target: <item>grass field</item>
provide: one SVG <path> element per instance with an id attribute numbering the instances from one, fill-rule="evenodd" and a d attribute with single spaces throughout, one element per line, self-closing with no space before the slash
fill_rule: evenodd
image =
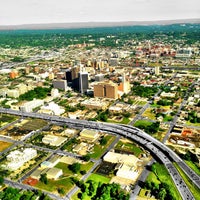
<path id="1" fill-rule="evenodd" d="M 51 192 L 57 192 L 58 188 L 63 188 L 65 192 L 65 194 L 71 190 L 73 188 L 74 184 L 71 180 L 72 179 L 68 178 L 64 177 L 66 178 L 62 178 L 58 180 L 48 180 L 48 182 L 49 183 L 45 184 L 39 181 L 35 187 L 39 188 L 39 189 Z"/>
<path id="2" fill-rule="evenodd" d="M 175 166 L 179 172 L 181 176 L 192 193 L 195 199 L 196 200 L 200 200 L 200 196 L 199 193 L 200 195 L 200 191 L 195 185 L 194 186 L 192 182 L 188 177 L 175 162 L 174 164 Z"/>
<path id="3" fill-rule="evenodd" d="M 72 176 L 75 174 L 70 170 L 69 170 L 68 166 L 70 165 L 60 162 L 54 167 L 64 170 L 63 171 L 63 176 L 67 177 Z M 82 170 L 88 171 L 90 170 L 94 163 L 93 162 L 89 162 L 85 164 L 81 164 L 80 169 L 80 171 L 84 171 Z M 77 173 L 79 177 L 80 179 L 82 175 L 81 176 L 80 172 Z"/>
<path id="4" fill-rule="evenodd" d="M 131 152 L 132 153 L 137 157 L 142 153 L 144 153 L 142 149 L 139 147 L 135 145 L 137 144 L 125 142 L 121 141 L 119 141 L 116 146 L 115 149 L 125 151 Z"/>
<path id="5" fill-rule="evenodd" d="M 88 178 L 87 180 L 92 180 L 96 182 L 109 183 L 110 182 L 110 178 L 97 174 L 92 173 Z"/>
<path id="6" fill-rule="evenodd" d="M 99 158 L 105 151 L 110 144 L 115 140 L 115 136 L 108 135 L 106 136 L 105 137 L 107 141 L 107 144 L 103 146 L 102 146 L 99 144 L 95 144 L 94 147 L 94 153 L 90 154 L 91 158 Z"/>
<path id="7" fill-rule="evenodd" d="M 0 117 L 0 127 L 12 122 L 18 119 L 19 117 L 12 115 L 2 114 L 1 112 Z"/>
<path id="8" fill-rule="evenodd" d="M 41 128 L 47 125 L 48 123 L 47 121 L 40 119 L 36 119 L 36 118 L 34 119 L 29 119 L 28 122 L 25 123 L 22 127 L 22 129 L 28 130 L 32 130 L 30 131 L 35 130 L 36 130 Z"/>
<path id="9" fill-rule="evenodd" d="M 147 108 L 143 114 L 142 116 L 147 117 L 152 120 L 156 120 L 155 114 L 151 112 L 152 109 L 151 108 Z"/>
<path id="10" fill-rule="evenodd" d="M 0 141 L 0 152 L 4 151 L 6 149 L 12 145 L 12 143 L 11 143 Z"/>
<path id="11" fill-rule="evenodd" d="M 146 127 L 147 126 L 149 126 L 153 123 L 147 120 L 138 120 L 134 123 L 134 127 L 135 125 L 136 127 L 142 125 Z"/>

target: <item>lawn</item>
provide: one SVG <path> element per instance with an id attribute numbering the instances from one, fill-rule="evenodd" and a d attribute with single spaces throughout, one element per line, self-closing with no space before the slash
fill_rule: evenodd
<path id="1" fill-rule="evenodd" d="M 12 115 L 2 114 L 1 112 L 0 117 L 0 127 L 5 126 L 5 125 L 14 121 L 18 119 L 19 117 Z"/>
<path id="2" fill-rule="evenodd" d="M 115 140 L 115 136 L 108 135 L 106 136 L 105 137 L 107 141 L 107 144 L 103 146 L 99 144 L 95 144 L 94 146 L 94 150 L 92 151 L 95 153 L 90 154 L 91 158 L 95 158 L 96 159 L 100 157 L 101 157 L 101 156 L 112 142 Z"/>
<path id="3" fill-rule="evenodd" d="M 133 142 L 131 143 L 127 142 L 119 141 L 116 146 L 115 149 L 118 150 L 126 151 L 132 153 L 137 157 L 142 153 L 144 153 L 143 150 L 134 143 Z"/>
<path id="4" fill-rule="evenodd" d="M 87 180 L 92 180 L 96 182 L 109 183 L 110 182 L 110 178 L 97 174 L 92 173 L 88 178 Z"/>
<path id="5" fill-rule="evenodd" d="M 42 119 L 38 119 L 34 118 L 35 119 L 29 119 L 28 122 L 27 121 L 24 125 L 23 123 L 22 129 L 29 130 L 30 130 L 30 131 L 39 129 L 47 125 L 48 123 L 48 122 Z"/>
<path id="6" fill-rule="evenodd" d="M 74 185 L 75 184 L 71 181 L 71 177 L 75 176 L 74 175 L 74 173 L 70 170 L 68 168 L 69 165 L 68 165 L 64 163 L 60 162 L 55 167 L 63 170 L 63 175 L 57 180 L 48 180 L 48 184 L 45 184 L 40 181 L 37 183 L 36 187 L 42 190 L 45 190 L 51 192 L 55 192 L 59 189 L 57 188 L 63 188 L 65 192 L 65 194 L 71 190 Z M 81 164 L 81 168 L 80 171 L 82 170 L 86 170 L 86 171 L 90 170 L 94 163 L 90 162 L 86 163 L 88 164 Z M 76 174 L 78 174 L 77 178 L 81 178 L 83 176 L 79 173 Z"/>
<path id="7" fill-rule="evenodd" d="M 178 163 L 174 163 L 174 165 L 179 172 L 181 176 L 192 193 L 194 197 L 196 200 L 200 200 L 200 195 L 199 197 L 200 191 L 195 185 L 194 186 L 191 180 L 189 178 L 182 170 L 177 164 Z"/>
<path id="8" fill-rule="evenodd" d="M 65 163 L 59 162 L 55 167 L 63 170 L 63 176 L 67 177 L 69 176 L 73 176 L 74 174 L 71 170 L 70 171 L 68 167 L 69 165 Z M 88 171 L 90 170 L 94 163 L 93 162 L 89 162 L 85 164 L 81 164 L 80 169 L 80 171 L 84 171 L 82 170 Z M 77 173 L 80 177 L 83 176 L 79 174 L 81 173 Z"/>
<path id="9" fill-rule="evenodd" d="M 156 120 L 155 113 L 150 112 L 153 110 L 151 108 L 147 108 L 143 114 L 142 116 L 147 117 L 152 120 Z"/>
<path id="10" fill-rule="evenodd" d="M 166 115 L 163 120 L 163 122 L 165 122 L 172 121 L 173 117 L 174 116 Z"/>
<path id="11" fill-rule="evenodd" d="M 58 188 L 63 188 L 65 192 L 65 194 L 71 190 L 73 188 L 74 184 L 71 180 L 70 178 L 61 178 L 58 180 L 48 180 L 48 182 L 49 183 L 45 184 L 39 181 L 35 187 L 39 188 L 39 189 L 51 192 L 57 192 Z"/>
<path id="12" fill-rule="evenodd" d="M 200 126 L 200 123 L 192 123 L 188 121 L 187 120 L 186 125 L 196 126 Z"/>
<path id="13" fill-rule="evenodd" d="M 137 120 L 134 124 L 135 127 L 140 126 L 142 125 L 146 127 L 147 126 L 149 126 L 153 123 L 147 120 Z"/>

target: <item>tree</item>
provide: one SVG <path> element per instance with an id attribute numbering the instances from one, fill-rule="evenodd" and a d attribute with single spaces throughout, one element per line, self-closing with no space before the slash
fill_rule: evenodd
<path id="1" fill-rule="evenodd" d="M 69 165 L 69 168 L 72 172 L 77 173 L 80 171 L 80 167 L 81 167 L 80 163 L 74 163 L 71 165 Z"/>
<path id="2" fill-rule="evenodd" d="M 1 186 L 4 182 L 4 179 L 1 175 L 0 177 L 0 184 Z"/>
<path id="3" fill-rule="evenodd" d="M 45 173 L 46 174 L 41 174 L 40 177 L 40 181 L 45 184 L 48 184 L 47 174 Z"/>
<path id="4" fill-rule="evenodd" d="M 104 136 L 102 139 L 101 137 L 100 144 L 102 145 L 106 145 L 107 144 L 107 140 Z"/>
<path id="5" fill-rule="evenodd" d="M 161 189 L 158 194 L 158 198 L 161 200 L 164 200 L 166 196 L 167 193 L 165 188 L 161 188 Z"/>
<path id="6" fill-rule="evenodd" d="M 64 195 L 65 193 L 64 187 L 63 189 L 62 187 L 57 189 L 59 194 Z"/>
<path id="7" fill-rule="evenodd" d="M 90 159 L 90 155 L 88 153 L 87 155 L 85 155 L 81 158 L 85 161 L 88 162 Z"/>

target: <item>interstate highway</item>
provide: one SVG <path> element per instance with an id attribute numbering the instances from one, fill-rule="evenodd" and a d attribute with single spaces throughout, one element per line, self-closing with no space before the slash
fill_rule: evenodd
<path id="1" fill-rule="evenodd" d="M 187 186 L 171 162 L 176 162 L 181 168 L 188 176 L 194 184 L 200 189 L 200 177 L 183 162 L 173 151 L 162 143 L 157 140 L 146 133 L 137 128 L 131 126 L 106 123 L 102 123 L 83 120 L 77 120 L 56 116 L 52 116 L 44 114 L 34 113 L 29 113 L 7 109 L 0 108 L 0 112 L 3 113 L 18 115 L 24 117 L 30 117 L 39 118 L 56 122 L 66 123 L 72 126 L 82 128 L 86 128 L 95 129 L 108 132 L 126 137 L 131 139 L 137 142 L 143 146 L 157 157 L 166 167 L 183 199 L 193 200 L 194 198 Z M 176 174 L 176 178 L 174 178 L 174 174 Z"/>

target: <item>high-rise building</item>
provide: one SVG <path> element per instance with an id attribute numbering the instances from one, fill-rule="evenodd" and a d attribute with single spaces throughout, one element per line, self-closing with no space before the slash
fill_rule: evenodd
<path id="1" fill-rule="evenodd" d="M 65 90 L 66 92 L 67 88 L 67 81 L 65 80 L 59 79 L 61 80 L 54 80 L 53 83 L 53 87 L 59 89 Z"/>
<path id="2" fill-rule="evenodd" d="M 122 82 L 119 84 L 118 89 L 120 91 L 126 94 L 129 93 L 131 88 L 130 85 L 129 81 L 126 80 L 126 77 L 124 73 L 122 77 Z"/>
<path id="3" fill-rule="evenodd" d="M 79 72 L 78 77 L 79 75 L 78 79 L 79 85 L 79 89 L 78 87 L 79 92 L 84 93 L 87 91 L 88 87 L 88 73 L 86 72 Z"/>
<path id="4" fill-rule="evenodd" d="M 106 98 L 117 99 L 118 97 L 118 85 L 110 81 L 111 82 L 101 82 L 95 85 L 94 86 L 94 97 L 99 97 Z"/>

